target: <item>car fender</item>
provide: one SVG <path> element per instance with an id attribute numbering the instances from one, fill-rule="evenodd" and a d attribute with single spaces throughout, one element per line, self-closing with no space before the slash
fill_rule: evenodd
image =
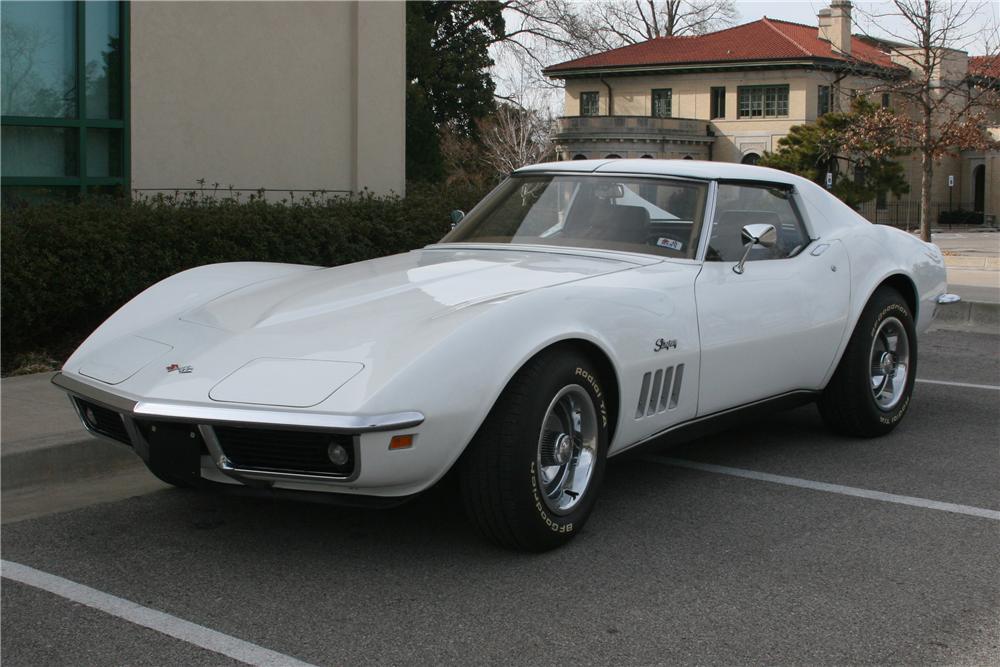
<path id="1" fill-rule="evenodd" d="M 917 332 L 921 333 L 931 324 L 936 306 L 936 297 L 947 289 L 947 278 L 942 256 L 936 247 L 925 243 L 900 230 L 890 227 L 872 225 L 866 228 L 856 228 L 840 235 L 839 238 L 846 248 L 850 263 L 852 292 L 848 323 L 834 363 L 825 380 L 829 381 L 845 351 L 866 306 L 878 288 L 893 276 L 904 276 L 913 286 L 917 308 L 914 317 Z M 901 243 L 900 238 L 910 240 Z"/>
<path id="2" fill-rule="evenodd" d="M 687 362 L 692 380 L 685 384 L 685 407 L 693 418 L 696 408 L 698 365 L 697 323 L 693 315 L 693 289 L 681 287 L 694 277 L 696 268 L 678 275 L 678 292 L 637 289 L 632 302 L 612 302 L 604 298 L 619 287 L 607 284 L 628 280 L 632 271 L 590 279 L 571 287 L 562 285 L 514 297 L 503 304 L 479 305 L 481 311 L 418 356 L 369 397 L 364 412 L 376 413 L 406 408 L 421 411 L 426 417 L 415 446 L 425 448 L 426 454 L 409 458 L 407 478 L 430 480 L 428 486 L 445 474 L 460 457 L 515 374 L 533 357 L 547 348 L 568 341 L 582 341 L 597 348 L 611 363 L 614 376 L 603 381 L 615 382 L 619 402 L 609 409 L 609 429 L 616 433 L 608 449 L 616 451 L 658 429 L 654 422 L 637 423 L 623 406 L 634 400 L 640 387 L 627 385 L 623 369 L 644 369 L 653 364 Z M 650 336 L 664 328 L 664 312 L 675 312 L 679 344 L 668 357 L 656 357 Z M 630 330 L 612 337 L 599 321 L 618 319 L 630 322 Z M 387 447 L 392 434 L 384 434 L 375 448 Z M 656 266 L 634 271 L 657 271 Z M 593 305 L 598 302 L 604 306 L 599 312 Z"/>

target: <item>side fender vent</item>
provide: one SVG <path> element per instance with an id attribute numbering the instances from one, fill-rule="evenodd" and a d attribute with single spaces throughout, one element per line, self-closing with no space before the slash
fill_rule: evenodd
<path id="1" fill-rule="evenodd" d="M 678 406 L 684 371 L 684 363 L 679 365 L 647 372 L 643 376 L 635 415 L 635 419 L 639 419 L 674 409 Z"/>

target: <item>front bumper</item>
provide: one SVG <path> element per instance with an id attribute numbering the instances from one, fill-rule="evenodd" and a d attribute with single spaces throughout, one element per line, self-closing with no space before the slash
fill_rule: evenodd
<path id="1" fill-rule="evenodd" d="M 160 402 L 135 399 L 105 390 L 58 372 L 51 381 L 69 394 L 83 424 L 93 435 L 131 446 L 151 469 L 167 470 L 170 476 L 181 475 L 187 481 L 207 480 L 256 487 L 286 486 L 302 490 L 337 491 L 354 482 L 360 474 L 362 459 L 361 434 L 409 429 L 424 423 L 424 415 L 415 411 L 374 415 L 342 415 L 280 410 Z M 326 439 L 332 444 L 341 444 L 350 452 L 349 465 L 336 466 L 325 459 Z M 250 437 L 234 437 L 233 432 Z"/>

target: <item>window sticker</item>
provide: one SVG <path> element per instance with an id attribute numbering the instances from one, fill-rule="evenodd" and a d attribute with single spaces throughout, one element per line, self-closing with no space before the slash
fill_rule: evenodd
<path id="1" fill-rule="evenodd" d="M 656 243 L 658 247 L 666 248 L 677 251 L 682 251 L 684 246 L 682 242 L 666 237 L 659 237 Z"/>

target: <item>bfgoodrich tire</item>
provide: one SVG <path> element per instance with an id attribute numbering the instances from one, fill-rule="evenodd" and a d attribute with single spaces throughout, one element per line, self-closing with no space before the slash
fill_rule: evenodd
<path id="1" fill-rule="evenodd" d="M 874 294 L 864 310 L 835 373 L 819 400 L 819 410 L 828 427 L 837 432 L 858 437 L 874 437 L 883 435 L 895 428 L 906 414 L 911 398 L 917 367 L 917 342 L 912 313 L 902 296 L 892 288 L 882 287 Z"/>
<path id="2" fill-rule="evenodd" d="M 530 360 L 509 383 L 470 444 L 460 464 L 461 495 L 469 517 L 487 538 L 504 547 L 534 551 L 548 550 L 565 544 L 581 530 L 595 503 L 603 477 L 608 437 L 608 413 L 602 379 L 596 367 L 584 355 L 558 348 Z"/>

